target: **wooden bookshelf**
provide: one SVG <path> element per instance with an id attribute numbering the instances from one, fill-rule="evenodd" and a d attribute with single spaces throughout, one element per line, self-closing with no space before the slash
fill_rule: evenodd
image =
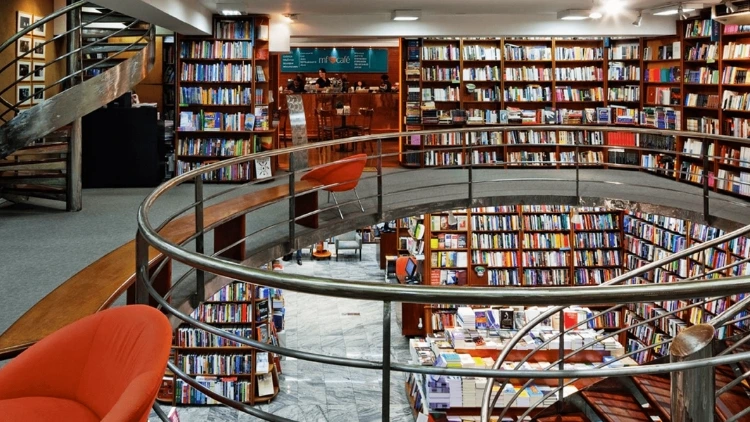
<path id="1" fill-rule="evenodd" d="M 174 45 L 177 55 L 175 68 L 176 129 L 175 143 L 176 173 L 180 174 L 211 163 L 234 157 L 276 148 L 278 144 L 276 131 L 271 126 L 271 104 L 274 100 L 269 81 L 270 72 L 268 40 L 269 16 L 256 15 L 235 17 L 213 16 L 213 37 L 178 36 Z M 267 178 L 276 171 L 276 160 L 265 159 L 260 162 L 249 162 L 228 167 L 204 175 L 205 182 L 242 182 Z"/>
<path id="2" fill-rule="evenodd" d="M 238 345 L 182 323 L 175 331 L 172 359 L 175 365 L 214 391 L 239 401 L 252 405 L 268 401 L 277 395 L 279 391 L 278 371 L 274 363 L 274 355 L 248 346 Z M 208 300 L 200 304 L 193 314 L 196 319 L 224 329 L 237 335 L 271 343 L 275 334 L 273 328 L 274 290 L 248 283 L 236 281 L 224 287 Z M 179 379 L 174 379 L 173 405 L 198 405 L 217 404 Z M 261 377 L 270 377 L 274 393 L 260 396 L 259 383 Z M 257 372 L 258 355 L 267 355 L 269 368 L 268 372 Z"/>
<path id="3" fill-rule="evenodd" d="M 750 84 L 744 71 L 750 69 L 750 49 L 742 51 L 741 46 L 750 44 L 750 33 L 737 32 L 737 26 L 724 26 L 702 16 L 676 23 L 675 35 L 643 38 L 576 39 L 554 38 L 520 38 L 404 39 L 401 46 L 406 60 L 409 42 L 413 43 L 415 77 L 402 74 L 402 130 L 406 132 L 419 129 L 462 127 L 468 124 L 543 124 L 551 114 L 552 121 L 574 124 L 601 123 L 596 118 L 597 107 L 608 107 L 611 125 L 657 127 L 750 138 Z M 498 146 L 509 137 L 492 139 L 493 134 L 483 135 L 477 133 L 453 138 L 449 135 L 436 137 L 401 136 L 400 149 L 402 166 L 415 168 L 465 165 L 470 162 L 479 167 L 483 166 L 565 168 L 573 150 L 561 142 L 522 146 Z M 635 150 L 627 147 L 651 148 L 667 142 L 614 132 L 602 136 L 598 144 L 579 144 L 579 150 L 587 145 L 605 145 L 607 149 L 587 148 L 581 164 L 608 168 L 618 164 L 640 165 L 658 175 L 697 184 L 702 164 L 696 159 L 676 157 L 693 139 L 688 137 L 673 139 L 671 151 Z M 742 197 L 750 195 L 750 151 L 730 142 L 710 141 L 710 150 L 724 159 L 711 160 L 708 171 L 710 186 L 714 191 Z M 457 69 L 457 78 L 449 81 L 424 81 L 421 72 L 424 67 Z M 434 89 L 456 88 L 455 97 L 437 100 Z M 586 70 L 585 76 L 572 78 L 563 75 L 569 69 Z M 500 80 L 479 76 L 478 68 L 500 74 Z M 571 138 L 581 140 L 590 138 L 584 130 Z M 567 53 L 580 52 L 579 60 L 571 60 Z M 631 125 L 628 119 L 617 120 L 616 115 L 635 117 Z M 447 58 L 435 60 L 423 58 L 426 51 L 432 56 Z M 482 59 L 482 53 L 498 51 L 488 59 Z M 564 102 L 558 94 L 573 95 Z M 468 84 L 474 85 L 474 93 L 468 91 Z M 521 113 L 512 113 L 513 108 L 520 109 Z"/>

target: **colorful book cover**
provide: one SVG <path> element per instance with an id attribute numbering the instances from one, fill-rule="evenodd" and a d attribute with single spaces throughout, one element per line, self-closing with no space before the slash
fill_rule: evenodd
<path id="1" fill-rule="evenodd" d="M 221 120 L 221 113 L 213 112 L 204 112 L 204 124 L 203 131 L 219 131 L 222 129 Z"/>

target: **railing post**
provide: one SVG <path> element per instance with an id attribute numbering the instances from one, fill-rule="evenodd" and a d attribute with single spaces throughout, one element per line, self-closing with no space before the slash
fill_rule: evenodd
<path id="1" fill-rule="evenodd" d="M 377 213 L 378 221 L 382 221 L 383 211 L 383 185 L 382 162 L 382 139 L 379 138 L 377 142 L 377 207 Z"/>
<path id="2" fill-rule="evenodd" d="M 575 149 L 573 153 L 573 160 L 576 165 L 576 202 L 581 206 L 581 180 L 580 173 L 581 167 L 578 162 L 578 141 L 576 141 L 576 145 Z M 585 131 L 584 134 L 585 136 Z"/>
<path id="3" fill-rule="evenodd" d="M 704 138 L 702 142 L 702 152 L 701 152 L 703 160 L 702 176 L 703 194 L 703 206 L 704 220 L 707 224 L 709 221 L 709 192 L 708 169 L 709 164 L 708 145 L 708 141 Z"/>
<path id="4" fill-rule="evenodd" d="M 135 243 L 136 261 L 136 281 L 134 287 L 134 303 L 139 304 L 149 304 L 149 294 L 146 286 L 149 281 L 149 275 L 148 266 L 149 260 L 148 251 L 149 245 L 139 229 L 136 233 Z"/>
<path id="5" fill-rule="evenodd" d="M 468 194 L 469 208 L 473 205 L 474 192 L 473 191 L 473 144 L 471 144 L 468 133 L 466 133 L 467 143 L 469 148 L 467 160 L 468 164 Z"/>
<path id="6" fill-rule="evenodd" d="M 715 399 L 714 394 L 715 389 L 714 368 L 710 366 L 704 366 L 693 369 L 671 372 L 671 421 L 676 422 L 714 422 Z M 685 329 L 676 336 L 670 347 L 670 361 L 674 363 L 709 358 L 713 355 L 712 343 L 715 332 L 714 327 L 708 324 L 700 324 Z"/>
<path id="7" fill-rule="evenodd" d="M 390 422 L 390 383 L 391 345 L 391 301 L 384 301 L 383 312 L 383 325 L 382 374 L 382 422 Z"/>
<path id="8" fill-rule="evenodd" d="M 289 180 L 288 184 L 289 188 L 289 211 L 288 218 L 289 216 L 288 235 L 288 243 L 287 252 L 291 252 L 294 247 L 294 241 L 296 234 L 295 219 L 296 215 L 295 202 L 296 201 L 295 194 L 295 178 L 296 174 L 295 167 L 295 161 L 292 153 L 289 156 Z"/>
<path id="9" fill-rule="evenodd" d="M 565 310 L 560 310 L 558 318 L 559 318 L 559 334 L 560 332 L 558 351 L 558 360 L 559 358 L 558 368 L 560 371 L 564 370 L 564 361 L 565 351 L 564 347 L 565 339 L 564 311 Z M 564 382 L 564 378 L 558 378 L 559 388 L 557 406 L 559 414 L 563 411 L 563 405 L 564 393 L 563 388 Z"/>
<path id="10" fill-rule="evenodd" d="M 82 164 L 82 122 L 81 118 L 77 118 L 72 123 L 70 132 L 67 162 L 68 167 L 66 177 L 66 209 L 69 211 L 80 211 L 82 208 L 82 184 L 81 180 Z M 82 30 L 79 28 L 77 30 L 68 34 L 66 39 L 68 52 L 77 51 L 79 53 L 70 55 L 67 59 L 67 74 L 72 75 L 82 70 Z M 82 22 L 81 7 L 68 12 L 66 17 L 67 29 L 75 28 L 80 26 Z M 70 85 L 75 85 L 76 78 L 71 78 Z M 67 5 L 74 3 L 74 0 L 68 0 Z M 80 80 L 82 81 L 82 75 L 79 75 Z"/>
<path id="11" fill-rule="evenodd" d="M 204 209 L 203 198 L 203 182 L 202 175 L 197 175 L 194 180 L 195 184 L 195 228 L 197 235 L 195 242 L 196 253 L 200 254 L 204 254 L 204 217 L 203 213 Z M 205 298 L 205 272 L 200 269 L 196 269 L 196 292 L 191 301 L 191 305 L 196 308 Z"/>

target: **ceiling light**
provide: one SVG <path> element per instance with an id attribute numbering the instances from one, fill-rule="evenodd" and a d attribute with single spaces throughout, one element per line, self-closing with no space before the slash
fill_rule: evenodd
<path id="1" fill-rule="evenodd" d="M 589 19 L 591 14 L 591 10 L 579 9 L 567 9 L 557 13 L 557 19 L 564 20 L 582 20 Z"/>
<path id="2" fill-rule="evenodd" d="M 283 15 L 290 23 L 299 21 L 299 15 L 295 13 L 288 13 Z"/>
<path id="3" fill-rule="evenodd" d="M 418 20 L 421 16 L 421 10 L 394 10 L 392 13 L 392 20 L 397 21 L 413 21 Z"/>
<path id="4" fill-rule="evenodd" d="M 664 16 L 672 15 L 676 15 L 681 12 L 686 13 L 695 11 L 697 9 L 702 9 L 703 5 L 699 3 L 679 3 L 656 8 L 652 9 L 651 12 L 653 15 Z"/>
<path id="5" fill-rule="evenodd" d="M 597 11 L 591 11 L 588 17 L 592 19 L 598 19 L 602 18 L 602 13 Z"/>
<path id="6" fill-rule="evenodd" d="M 237 16 L 242 14 L 240 11 L 236 10 L 222 10 L 221 13 L 225 16 Z"/>
<path id="7" fill-rule="evenodd" d="M 611 15 L 620 13 L 624 9 L 624 5 L 623 0 L 604 0 L 603 10 L 607 13 Z"/>
<path id="8" fill-rule="evenodd" d="M 636 19 L 633 23 L 634 26 L 641 26 L 642 21 L 643 17 L 642 15 L 642 11 L 639 11 L 638 15 Z"/>

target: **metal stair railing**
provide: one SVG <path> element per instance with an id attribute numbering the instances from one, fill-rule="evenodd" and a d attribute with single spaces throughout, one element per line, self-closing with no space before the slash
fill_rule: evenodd
<path id="1" fill-rule="evenodd" d="M 287 356 L 328 364 L 380 370 L 386 380 L 390 371 L 444 375 L 469 376 L 497 379 L 561 379 L 614 377 L 656 374 L 735 363 L 750 360 L 750 352 L 727 353 L 708 359 L 620 368 L 615 368 L 602 364 L 595 369 L 542 371 L 536 370 L 462 369 L 427 367 L 390 361 L 390 338 L 384 331 L 383 358 L 381 362 L 316 354 L 269 345 L 237 336 L 197 320 L 179 310 L 165 298 L 173 299 L 178 284 L 186 284 L 191 273 L 208 273 L 221 277 L 305 293 L 384 302 L 384 328 L 390 332 L 391 302 L 497 305 L 552 306 L 544 315 L 551 316 L 571 305 L 615 304 L 578 324 L 584 324 L 602 314 L 632 303 L 649 303 L 690 299 L 692 303 L 638 322 L 635 327 L 657 321 L 731 295 L 750 292 L 750 276 L 706 280 L 702 278 L 749 261 L 750 257 L 716 269 L 702 272 L 679 282 L 642 285 L 612 285 L 632 280 L 648 272 L 718 246 L 732 239 L 750 234 L 750 224 L 716 238 L 664 257 L 613 279 L 604 285 L 567 288 L 521 286 L 510 289 L 443 286 L 390 285 L 353 282 L 271 272 L 257 269 L 219 257 L 221 250 L 207 254 L 190 251 L 186 243 L 195 241 L 211 228 L 196 227 L 195 235 L 183 244 L 174 244 L 160 237 L 150 222 L 149 213 L 160 197 L 182 183 L 195 182 L 195 200 L 168 217 L 158 227 L 163 227 L 176 217 L 194 209 L 197 221 L 202 220 L 200 214 L 206 201 L 216 202 L 222 194 L 237 195 L 240 190 L 255 186 L 254 181 L 206 197 L 202 195 L 202 175 L 220 168 L 260 158 L 275 157 L 351 143 L 378 141 L 377 155 L 369 157 L 377 162 L 377 174 L 362 177 L 371 181 L 377 178 L 377 193 L 366 196 L 363 201 L 377 202 L 377 212 L 370 216 L 376 221 L 395 216 L 384 209 L 385 199 L 391 196 L 410 194 L 417 189 L 407 187 L 389 192 L 382 166 L 382 158 L 405 153 L 382 154 L 382 139 L 403 134 L 384 134 L 331 141 L 233 158 L 180 175 L 158 188 L 145 199 L 139 210 L 136 243 L 138 285 L 165 310 L 183 322 L 238 343 Z M 721 139 L 742 144 L 749 141 L 731 137 L 673 131 L 608 127 L 543 125 L 528 126 L 481 127 L 452 130 L 409 132 L 416 134 L 483 132 L 502 132 L 512 130 L 559 130 L 618 131 L 695 137 L 701 139 Z M 313 214 L 331 211 L 333 207 L 325 207 L 302 216 L 280 216 L 280 222 L 250 229 L 245 236 L 222 250 L 228 249 L 274 227 L 289 228 L 287 245 L 293 248 L 298 235 L 293 228 L 295 221 Z M 212 393 L 170 363 L 170 369 L 188 384 L 220 402 L 267 420 L 288 420 Z M 475 187 L 499 181 L 472 178 L 473 163 L 451 166 L 469 173 L 466 179 L 451 181 L 449 185 L 464 186 L 468 201 L 459 203 L 465 207 L 482 206 L 481 195 Z M 188 265 L 188 270 L 163 298 L 152 285 L 166 263 L 175 261 Z M 748 305 L 744 298 L 711 321 L 718 327 L 736 323 L 750 317 L 736 318 Z M 580 202 L 579 183 L 606 184 L 614 189 L 627 183 L 609 180 L 580 180 L 578 170 L 578 151 L 575 153 L 575 180 L 545 176 L 543 180 L 563 180 L 575 183 L 576 196 Z M 290 173 L 272 176 L 272 180 L 289 181 L 289 196 L 278 201 L 288 203 L 293 212 L 295 175 L 304 169 L 294 167 L 294 160 L 290 160 Z M 706 195 L 700 195 L 704 202 L 705 220 L 709 222 L 708 201 L 730 203 L 746 210 L 747 202 Z M 156 248 L 166 259 L 150 275 L 147 249 Z M 434 185 L 419 186 L 430 190 L 432 201 L 442 201 L 447 183 L 436 180 Z M 565 355 L 546 369 L 559 366 L 576 353 L 618 333 L 609 333 Z M 667 346 L 673 339 L 667 339 L 624 354 L 620 360 L 642 351 Z M 389 388 L 383 388 L 383 421 L 389 418 Z M 487 421 L 491 397 L 485 389 L 482 417 Z M 541 178 L 516 177 L 512 180 L 539 182 Z M 527 323 L 528 331 L 542 320 L 541 316 Z M 395 170 L 393 174 L 412 172 L 416 170 Z M 501 363 L 508 354 L 503 352 L 497 362 Z M 607 150 L 607 145 L 596 146 L 585 146 Z M 614 166 L 616 168 L 643 168 L 636 166 Z M 705 176 L 702 180 L 704 189 L 708 182 Z M 483 146 L 469 145 L 469 150 Z M 646 151 L 655 149 L 634 147 Z M 682 152 L 669 151 L 677 156 Z"/>
<path id="2" fill-rule="evenodd" d="M 27 97 L 19 98 L 13 103 L 1 97 L 7 91 L 14 92 L 13 88 L 30 77 L 34 69 L 25 77 L 14 78 L 13 82 L 0 90 L 0 104 L 6 107 L 0 116 L 0 159 L 57 129 L 68 124 L 117 98 L 144 78 L 153 66 L 155 57 L 154 44 L 155 26 L 146 23 L 133 18 L 122 28 L 118 28 L 88 44 L 83 45 L 83 30 L 96 27 L 97 23 L 116 13 L 111 10 L 87 22 L 82 22 L 81 15 L 84 8 L 96 7 L 82 0 L 62 8 L 23 29 L 0 45 L 0 53 L 13 46 L 22 37 L 57 18 L 74 15 L 72 27 L 44 42 L 44 46 L 64 38 L 71 40 L 74 47 L 43 65 L 42 70 L 65 59 L 69 62 L 68 74 L 44 87 L 44 93 L 55 88 L 61 89 L 59 93 L 28 109 L 21 111 L 20 106 L 35 96 L 34 91 Z M 109 54 L 101 60 L 84 67 L 84 51 L 94 45 L 104 43 L 121 34 L 129 34 L 137 26 L 145 26 L 135 41 Z M 107 64 L 113 64 L 112 68 L 88 80 L 83 78 L 86 72 Z M 133 57 L 124 62 L 113 61 L 123 53 L 136 51 L 131 47 L 141 45 L 144 41 L 148 41 Z M 0 72 L 14 69 L 17 62 L 32 54 L 32 49 L 1 67 Z M 71 68 L 70 63 L 76 64 Z"/>

